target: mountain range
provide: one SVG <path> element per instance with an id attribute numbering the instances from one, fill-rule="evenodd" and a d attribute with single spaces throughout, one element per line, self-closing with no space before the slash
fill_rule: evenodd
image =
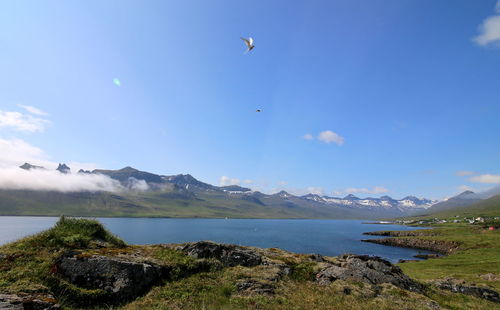
<path id="1" fill-rule="evenodd" d="M 62 214 L 78 216 L 140 216 L 175 217 L 226 217 L 249 218 L 350 218 L 369 219 L 402 216 L 416 214 L 430 208 L 437 201 L 409 196 L 398 200 L 387 196 L 376 198 L 360 198 L 350 194 L 344 197 L 332 197 L 313 194 L 298 196 L 283 191 L 273 194 L 267 194 L 237 185 L 217 186 L 202 182 L 188 174 L 166 176 L 138 170 L 130 166 L 117 170 L 107 170 L 99 169 L 91 171 L 79 170 L 78 174 L 104 175 L 118 182 L 123 190 L 110 192 L 102 191 L 88 191 L 70 192 L 10 189 L 0 189 L 0 215 L 58 215 Z M 60 164 L 56 170 L 63 174 L 71 174 L 71 168 L 65 164 Z M 19 168 L 28 170 L 45 168 L 26 163 Z"/>

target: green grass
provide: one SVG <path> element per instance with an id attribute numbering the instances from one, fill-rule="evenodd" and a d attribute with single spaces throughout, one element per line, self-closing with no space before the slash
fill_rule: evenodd
<path id="1" fill-rule="evenodd" d="M 51 270 L 55 259 L 66 250 L 83 248 L 88 249 L 103 247 L 114 248 L 121 248 L 127 245 L 122 240 L 108 232 L 100 223 L 94 220 L 82 219 L 74 219 L 61 217 L 54 227 L 36 235 L 30 236 L 9 244 L 0 247 L 0 252 L 4 257 L 0 262 L 0 292 L 9 293 L 39 293 L 43 294 L 53 292 L 57 285 L 59 290 L 64 288 L 66 296 L 83 291 L 68 284 L 64 285 L 61 281 L 54 281 Z M 88 292 L 94 294 L 97 292 Z"/>
<path id="2" fill-rule="evenodd" d="M 404 272 L 413 277 L 421 281 L 447 277 L 453 277 L 465 280 L 474 283 L 479 283 L 493 287 L 500 291 L 500 281 L 487 281 L 479 277 L 481 274 L 492 273 L 500 275 L 500 230 L 490 231 L 479 225 L 453 224 L 447 224 L 438 226 L 432 230 L 433 235 L 420 237 L 426 239 L 451 241 L 460 242 L 459 249 L 451 255 L 436 259 L 432 259 L 424 261 L 404 263 L 400 265 Z"/>
<path id="3" fill-rule="evenodd" d="M 432 309 L 439 305 L 444 308 L 462 310 L 470 309 L 487 310 L 498 308 L 497 304 L 473 297 L 440 290 L 430 285 L 425 294 L 418 294 L 403 290 L 389 284 L 374 287 L 367 284 L 345 281 L 335 281 L 329 286 L 320 286 L 314 282 L 314 274 L 321 266 L 309 260 L 307 255 L 296 254 L 276 249 L 260 250 L 270 261 L 288 265 L 292 272 L 278 281 L 274 280 L 279 268 L 268 265 L 249 267 L 238 266 L 225 268 L 213 263 L 214 268 L 200 273 L 200 266 L 205 266 L 204 261 L 191 258 L 171 246 L 160 245 L 128 246 L 117 237 L 112 235 L 97 221 L 62 217 L 54 227 L 41 233 L 0 247 L 0 293 L 54 294 L 65 310 L 83 306 L 89 307 L 107 299 L 106 292 L 99 290 L 88 290 L 77 287 L 56 277 L 52 272 L 53 261 L 65 251 L 72 249 L 82 249 L 84 255 L 124 256 L 152 260 L 156 263 L 173 267 L 170 280 L 153 288 L 145 295 L 126 304 L 100 307 L 104 309 L 179 309 L 362 309 L 391 309 L 395 310 L 412 309 Z M 450 256 L 413 263 L 399 264 L 404 272 L 421 282 L 428 283 L 440 278 L 453 277 L 500 290 L 500 281 L 489 281 L 478 276 L 488 273 L 500 275 L 500 231 L 489 231 L 479 226 L 455 224 L 437 226 L 432 232 L 417 237 L 460 242 L 460 248 Z M 249 292 L 238 292 L 237 283 L 251 279 L 255 283 L 270 284 L 275 287 L 274 294 L 256 294 Z"/>
<path id="4" fill-rule="evenodd" d="M 425 296 L 400 289 L 391 285 L 381 285 L 376 292 L 368 284 L 343 281 L 337 281 L 328 286 L 320 286 L 311 281 L 288 279 L 279 282 L 274 295 L 242 295 L 237 292 L 234 284 L 240 276 L 241 269 L 234 267 L 216 272 L 199 274 L 155 288 L 148 294 L 123 307 L 124 310 L 147 309 L 168 309 L 172 310 L 191 309 L 203 309 L 208 310 L 225 309 L 230 310 L 259 309 L 263 310 L 316 309 L 379 310 L 434 309 L 439 305 L 444 306 L 448 309 L 467 310 L 473 309 L 490 310 L 494 308 L 496 304 L 468 296 L 439 291 L 430 290 Z M 349 294 L 344 293 L 349 290 Z"/>
<path id="5" fill-rule="evenodd" d="M 83 219 L 67 218 L 62 215 L 53 228 L 39 234 L 32 238 L 32 244 L 39 244 L 44 243 L 44 247 L 63 248 L 92 248 L 95 242 L 103 242 L 116 247 L 123 247 L 126 245 L 123 241 L 106 230 L 102 224 L 95 220 Z"/>

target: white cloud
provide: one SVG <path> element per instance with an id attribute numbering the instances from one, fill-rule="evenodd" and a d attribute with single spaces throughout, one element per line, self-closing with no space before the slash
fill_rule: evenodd
<path id="1" fill-rule="evenodd" d="M 319 195 L 323 195 L 324 193 L 323 188 L 319 187 L 308 187 L 307 190 L 308 193 Z"/>
<path id="2" fill-rule="evenodd" d="M 248 179 L 246 179 L 242 181 L 244 184 L 253 184 L 254 182 L 255 181 Z"/>
<path id="3" fill-rule="evenodd" d="M 464 171 L 458 171 L 454 174 L 457 176 L 469 176 L 475 174 L 473 171 L 468 171 L 462 170 Z"/>
<path id="4" fill-rule="evenodd" d="M 500 16 L 491 16 L 483 21 L 483 23 L 480 27 L 480 35 L 474 38 L 474 41 L 481 46 L 485 46 L 491 43 L 500 43 Z"/>
<path id="5" fill-rule="evenodd" d="M 25 109 L 28 112 L 32 114 L 34 114 L 42 116 L 46 116 L 49 114 L 37 108 L 32 106 L 24 105 L 19 104 L 18 106 Z"/>
<path id="6" fill-rule="evenodd" d="M 335 143 L 338 145 L 343 145 L 344 141 L 344 138 L 332 131 L 328 130 L 321 132 L 318 137 L 318 141 L 319 140 L 325 143 Z"/>
<path id="7" fill-rule="evenodd" d="M 220 182 L 220 186 L 238 185 L 240 184 L 240 180 L 235 178 L 231 178 L 227 176 L 222 176 L 220 179 L 219 184 Z"/>
<path id="8" fill-rule="evenodd" d="M 469 181 L 478 183 L 493 184 L 500 184 L 500 175 L 486 174 L 481 175 L 475 176 L 470 178 Z"/>
<path id="9" fill-rule="evenodd" d="M 0 188 L 5 189 L 18 190 L 22 189 L 69 192 L 78 191 L 119 191 L 124 189 L 118 181 L 114 180 L 107 176 L 94 174 L 79 174 L 77 173 L 63 174 L 55 170 L 47 170 L 33 169 L 28 171 L 17 167 L 12 167 L 8 168 L 0 168 Z"/>
<path id="10" fill-rule="evenodd" d="M 75 172 L 82 168 L 98 167 L 94 164 L 78 163 L 70 164 L 73 173 L 67 174 L 63 174 L 55 170 L 58 163 L 49 160 L 45 152 L 41 149 L 31 145 L 23 140 L 17 139 L 0 139 L 0 189 L 18 189 L 41 190 L 60 191 L 64 192 L 75 191 L 120 191 L 124 189 L 119 182 L 103 175 L 87 174 L 79 174 Z M 24 170 L 18 167 L 26 162 L 46 168 L 45 170 Z M 136 189 L 139 189 L 141 185 L 137 184 Z"/>
<path id="11" fill-rule="evenodd" d="M 288 184 L 288 182 L 286 181 L 280 181 L 276 183 L 279 184 L 277 185 L 284 186 Z"/>
<path id="12" fill-rule="evenodd" d="M 42 118 L 36 117 L 18 112 L 14 112 L 4 111 L 0 110 L 0 127 L 9 127 L 13 129 L 18 131 L 31 132 L 40 132 L 44 131 L 45 127 L 50 123 L 48 120 Z"/>
<path id="13" fill-rule="evenodd" d="M 314 139 L 313 135 L 312 135 L 308 133 L 308 134 L 303 135 L 303 139 L 308 140 L 312 140 Z"/>
<path id="14" fill-rule="evenodd" d="M 321 131 L 317 138 L 317 140 L 328 144 L 331 143 L 335 143 L 340 146 L 344 144 L 344 138 L 338 134 L 330 130 Z M 308 133 L 307 133 L 302 136 L 303 139 L 308 140 L 314 140 L 315 138 L 312 134 Z"/>
<path id="15" fill-rule="evenodd" d="M 500 15 L 492 16 L 485 19 L 479 27 L 480 34 L 473 39 L 478 45 L 485 46 L 489 44 L 500 44 Z M 500 13 L 500 1 L 497 1 L 495 9 L 496 13 Z"/>
<path id="16" fill-rule="evenodd" d="M 365 188 L 348 188 L 344 190 L 345 193 L 352 194 L 357 193 L 376 194 L 380 194 L 389 192 L 390 191 L 386 188 L 381 186 L 376 186 L 371 189 Z"/>
<path id="17" fill-rule="evenodd" d="M 48 155 L 43 150 L 20 139 L 0 139 L 0 168 L 11 167 L 17 167 L 26 162 L 35 165 L 44 167 L 48 169 L 55 169 L 59 163 L 50 160 Z M 71 161 L 67 163 L 75 173 L 76 172 L 81 169 L 86 170 L 92 170 L 100 168 L 100 166 L 94 163 L 86 163 Z"/>
<path id="18" fill-rule="evenodd" d="M 20 139 L 0 139 L 0 167 L 5 167 L 18 166 L 26 162 L 33 164 L 42 166 L 46 166 L 50 163 L 47 159 L 47 155 L 41 149 L 31 145 Z"/>
<path id="19" fill-rule="evenodd" d="M 141 180 L 131 177 L 128 180 L 128 186 L 131 190 L 140 191 L 145 191 L 149 189 L 149 186 L 145 180 Z"/>

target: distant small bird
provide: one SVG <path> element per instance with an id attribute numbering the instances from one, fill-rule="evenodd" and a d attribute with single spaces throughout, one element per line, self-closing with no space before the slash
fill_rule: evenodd
<path id="1" fill-rule="evenodd" d="M 248 39 L 241 37 L 241 38 L 245 43 L 247 47 L 248 48 L 246 52 L 250 52 L 254 47 L 253 41 L 254 42 L 253 38 L 249 37 Z"/>
<path id="2" fill-rule="evenodd" d="M 257 109 L 256 112 L 262 112 L 262 110 L 261 109 Z"/>
<path id="3" fill-rule="evenodd" d="M 117 86 L 121 86 L 121 83 L 119 79 L 118 78 L 114 78 L 113 81 L 113 83 Z"/>

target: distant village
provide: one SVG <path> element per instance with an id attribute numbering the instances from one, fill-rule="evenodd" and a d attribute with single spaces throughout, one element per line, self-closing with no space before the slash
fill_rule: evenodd
<path id="1" fill-rule="evenodd" d="M 465 223 L 472 224 L 487 223 L 492 221 L 496 221 L 500 220 L 500 217 L 465 217 L 461 218 L 457 214 L 454 218 L 450 219 L 443 219 L 435 218 L 431 219 L 415 220 L 398 220 L 394 221 L 395 224 L 399 224 L 410 225 L 414 224 L 423 225 L 437 224 L 454 223 Z M 494 230 L 496 228 L 491 225 L 490 229 Z"/>

